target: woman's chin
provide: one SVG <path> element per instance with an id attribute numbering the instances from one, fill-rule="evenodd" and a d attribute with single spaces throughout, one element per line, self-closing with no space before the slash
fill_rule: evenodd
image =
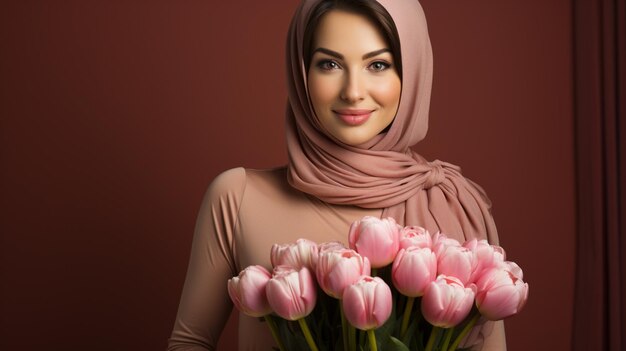
<path id="1" fill-rule="evenodd" d="M 343 133 L 335 136 L 335 140 L 336 139 L 342 143 L 351 146 L 358 146 L 364 144 L 368 142 L 378 135 L 378 133 L 359 133 L 355 131 L 350 133 Z"/>

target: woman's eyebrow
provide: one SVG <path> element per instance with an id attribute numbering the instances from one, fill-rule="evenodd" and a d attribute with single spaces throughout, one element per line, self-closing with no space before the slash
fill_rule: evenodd
<path id="1" fill-rule="evenodd" d="M 391 50 L 387 48 L 383 48 L 375 51 L 373 51 L 362 56 L 363 59 L 367 59 L 373 57 L 374 57 L 382 53 L 389 52 L 391 52 Z"/>
<path id="2" fill-rule="evenodd" d="M 314 50 L 313 54 L 317 52 L 321 52 L 339 59 L 343 59 L 344 57 L 343 55 L 339 53 L 322 47 L 319 47 Z"/>
<path id="3" fill-rule="evenodd" d="M 321 52 L 339 59 L 344 59 L 343 55 L 335 51 L 326 48 L 320 47 L 319 47 L 314 50 L 313 54 L 317 52 Z M 391 52 L 391 50 L 387 48 L 384 48 L 377 50 L 367 53 L 362 56 L 362 59 L 366 59 L 377 56 L 378 55 L 385 52 Z"/>

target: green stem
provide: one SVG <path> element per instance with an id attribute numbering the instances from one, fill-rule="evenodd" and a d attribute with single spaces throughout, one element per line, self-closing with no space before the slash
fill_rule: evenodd
<path id="1" fill-rule="evenodd" d="M 441 329 L 440 327 L 433 326 L 429 339 L 426 346 L 425 351 L 432 351 L 434 345 L 439 333 Z"/>
<path id="2" fill-rule="evenodd" d="M 340 305 L 341 303 L 340 309 L 342 325 L 342 329 L 343 349 L 345 351 L 349 351 L 348 344 L 348 325 L 343 309 L 343 301 L 340 300 Z"/>
<path id="3" fill-rule="evenodd" d="M 415 298 L 413 297 L 408 297 L 407 303 L 405 307 L 404 314 L 401 327 L 401 334 L 400 334 L 402 339 L 404 338 L 408 327 L 409 321 Z"/>
<path id="4" fill-rule="evenodd" d="M 444 340 L 441 350 L 447 350 L 452 336 L 453 335 L 454 327 L 453 327 L 446 329 L 444 336 Z"/>
<path id="5" fill-rule="evenodd" d="M 299 323 L 306 340 L 309 346 L 312 351 L 319 351 L 313 339 L 310 331 L 306 322 L 305 318 L 302 318 L 298 320 Z"/>
<path id="6" fill-rule="evenodd" d="M 286 349 L 284 346 L 280 337 L 276 323 L 271 315 L 265 315 L 264 318 L 268 324 L 269 327 L 271 331 L 272 335 L 278 346 L 280 351 L 285 351 Z"/>
<path id="7" fill-rule="evenodd" d="M 480 316 L 480 312 L 476 312 L 472 318 L 462 330 L 448 350 L 449 351 L 455 351 L 458 346 L 463 339 L 469 332 L 474 325 L 475 325 L 478 320 Z"/>
<path id="8" fill-rule="evenodd" d="M 375 334 L 374 329 L 369 329 L 371 330 L 367 330 L 368 337 L 371 351 L 377 351 L 377 347 Z"/>
<path id="9" fill-rule="evenodd" d="M 357 346 L 356 339 L 356 328 L 353 326 L 349 324 L 349 340 L 350 350 L 352 351 L 356 351 Z"/>

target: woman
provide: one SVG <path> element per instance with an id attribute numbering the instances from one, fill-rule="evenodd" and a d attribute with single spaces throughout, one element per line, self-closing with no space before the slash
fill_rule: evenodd
<path id="1" fill-rule="evenodd" d="M 290 27 L 287 47 L 288 63 L 289 105 L 287 111 L 287 141 L 289 152 L 288 167 L 266 170 L 233 169 L 220 174 L 210 186 L 199 215 L 188 272 L 176 322 L 170 341 L 170 349 L 213 350 L 232 308 L 226 289 L 226 281 L 248 265 L 259 264 L 270 267 L 269 254 L 272 244 L 291 242 L 302 237 L 318 242 L 339 240 L 346 243 L 349 224 L 365 216 L 394 217 L 399 224 L 424 226 L 431 232 L 441 231 L 460 240 L 477 237 L 497 243 L 497 234 L 489 209 L 488 199 L 478 186 L 462 177 L 457 167 L 438 161 L 430 163 L 409 149 L 426 135 L 432 75 L 432 54 L 423 12 L 417 0 L 335 0 L 305 0 L 297 10 Z M 273 343 L 267 327 L 257 319 L 239 315 L 239 350 L 270 350 Z M 502 322 L 484 324 L 474 330 L 467 342 L 475 349 L 505 350 Z"/>

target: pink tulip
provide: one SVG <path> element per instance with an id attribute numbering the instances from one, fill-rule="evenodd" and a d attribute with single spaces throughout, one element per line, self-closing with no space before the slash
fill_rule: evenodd
<path id="1" fill-rule="evenodd" d="M 504 261 L 500 263 L 498 267 L 508 271 L 513 274 L 514 277 L 520 280 L 523 280 L 523 272 L 521 268 L 514 262 L 510 261 Z"/>
<path id="2" fill-rule="evenodd" d="M 329 250 L 325 251 L 320 254 L 316 273 L 318 282 L 321 288 L 330 296 L 339 299 L 343 296 L 344 289 L 348 286 L 354 283 L 363 275 L 370 275 L 370 264 L 368 259 L 360 255 L 356 251 L 349 249 L 341 249 L 337 250 Z"/>
<path id="3" fill-rule="evenodd" d="M 469 287 L 465 287 L 458 278 L 443 275 L 439 275 L 436 280 L 428 285 L 422 299 L 421 306 L 422 313 L 425 319 L 431 324 L 438 327 L 447 328 L 455 326 L 465 319 L 469 313 L 473 305 L 476 288 L 472 283 Z"/>
<path id="4" fill-rule="evenodd" d="M 362 330 L 369 330 L 377 328 L 384 324 L 391 315 L 392 305 L 392 296 L 390 288 L 381 278 L 377 277 L 363 276 L 354 284 L 346 288 L 343 296 L 342 307 L 346 318 L 352 326 Z"/>
<path id="5" fill-rule="evenodd" d="M 278 266 L 274 268 L 273 275 L 267 284 L 266 291 L 266 295 L 270 305 L 276 314 L 285 319 L 290 320 L 298 320 L 310 314 L 316 303 L 316 286 L 312 275 L 308 268 L 303 267 L 298 270 L 287 266 Z"/>
<path id="6" fill-rule="evenodd" d="M 502 247 L 494 245 L 490 245 L 486 240 L 471 239 L 464 243 L 463 246 L 468 249 L 473 253 L 473 270 L 469 279 L 469 282 L 475 282 L 482 275 L 484 271 L 497 267 L 504 261 L 505 253 Z"/>
<path id="7" fill-rule="evenodd" d="M 258 317 L 266 315 L 272 312 L 271 308 L 266 297 L 266 286 L 271 277 L 271 275 L 268 270 L 261 266 L 256 265 L 254 266 L 249 266 L 239 273 L 238 277 L 234 277 L 228 280 L 227 286 L 230 297 L 236 307 L 244 314 L 254 317 Z"/>
<path id="8" fill-rule="evenodd" d="M 425 229 L 421 227 L 415 226 L 407 226 L 402 229 L 400 233 L 400 249 L 407 248 L 407 247 L 416 246 L 422 248 L 432 248 L 432 239 L 430 233 Z"/>
<path id="9" fill-rule="evenodd" d="M 295 243 L 283 244 L 284 245 L 274 244 L 271 249 L 271 260 L 272 266 L 286 265 L 298 269 L 302 267 L 306 267 L 314 272 L 316 267 L 318 256 L 318 247 L 316 243 L 310 240 L 304 239 L 298 239 Z"/>
<path id="10" fill-rule="evenodd" d="M 437 258 L 433 251 L 429 248 L 410 247 L 405 249 L 401 249 L 394 260 L 392 267 L 392 280 L 395 287 L 405 296 L 414 297 L 422 296 L 428 284 L 434 281 L 437 275 Z"/>
<path id="11" fill-rule="evenodd" d="M 528 284 L 524 282 L 509 270 L 495 268 L 485 272 L 479 279 L 476 284 L 477 285 L 476 304 L 481 314 L 486 318 L 490 320 L 498 320 L 503 319 L 519 312 L 523 307 L 528 297 Z M 518 273 L 521 275 L 521 269 Z M 519 268 L 516 264 L 515 267 Z"/>
<path id="12" fill-rule="evenodd" d="M 393 218 L 379 219 L 371 216 L 367 216 L 359 221 L 356 221 L 351 225 L 349 233 L 349 241 L 350 247 L 369 259 L 372 268 L 378 268 L 383 267 L 391 263 L 394 259 L 399 249 L 399 235 L 401 228 Z"/>
<path id="13" fill-rule="evenodd" d="M 318 245 L 318 250 L 320 255 L 325 252 L 328 251 L 334 251 L 348 248 L 343 243 L 336 241 L 332 241 L 334 242 L 325 242 L 321 244 Z"/>
<path id="14" fill-rule="evenodd" d="M 506 254 L 503 248 L 497 245 L 491 245 L 488 241 L 483 239 L 479 240 L 474 238 L 465 242 L 462 246 L 463 246 L 475 252 L 480 256 L 494 256 L 494 260 L 499 260 L 504 261 Z"/>
<path id="15" fill-rule="evenodd" d="M 463 285 L 468 284 L 475 266 L 474 255 L 472 251 L 462 246 L 449 245 L 443 247 L 439 247 L 437 255 L 437 264 L 438 274 L 442 274 L 448 276 L 453 276 L 459 279 Z"/>
<path id="16" fill-rule="evenodd" d="M 435 255 L 439 255 L 440 251 L 449 246 L 461 246 L 461 244 L 456 240 L 452 238 L 448 238 L 445 234 L 439 232 L 432 236 L 432 245 L 433 251 L 437 254 Z"/>

